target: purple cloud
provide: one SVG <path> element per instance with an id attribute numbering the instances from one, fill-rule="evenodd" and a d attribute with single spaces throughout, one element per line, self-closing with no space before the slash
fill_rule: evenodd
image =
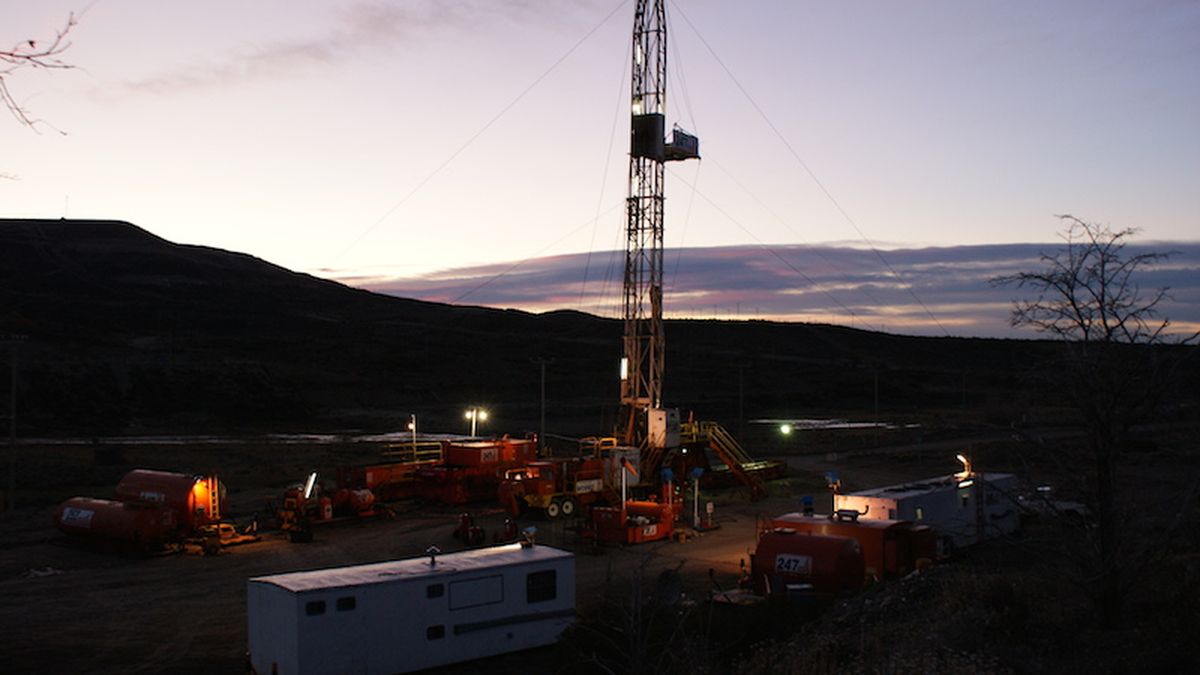
<path id="1" fill-rule="evenodd" d="M 163 94 L 292 76 L 320 66 L 327 66 L 346 59 L 365 49 L 417 39 L 433 31 L 446 30 L 469 30 L 474 26 L 503 20 L 526 23 L 544 19 L 543 8 L 532 6 L 528 0 L 431 0 L 398 4 L 378 2 L 358 2 L 338 9 L 329 31 L 323 34 L 242 47 L 208 60 L 193 63 L 138 80 L 123 82 L 124 89 L 131 93 Z M 589 2 L 578 2 L 585 7 Z"/>
<path id="2" fill-rule="evenodd" d="M 1007 324 L 1013 300 L 1023 295 L 1019 288 L 994 287 L 988 282 L 993 276 L 1040 268 L 1039 255 L 1057 250 L 1056 244 L 1008 244 L 891 250 L 882 253 L 898 277 L 892 274 L 873 251 L 847 247 L 787 246 L 668 249 L 665 253 L 665 312 L 669 318 L 717 318 L 823 322 L 905 334 L 1008 337 L 1035 337 L 1030 331 L 1013 329 Z M 622 252 L 593 252 L 585 284 L 585 254 L 552 256 L 513 263 L 445 270 L 416 278 L 339 278 L 349 284 L 387 294 L 433 301 L 520 309 L 534 312 L 574 309 L 612 317 L 620 313 Z M 1200 331 L 1200 242 L 1129 246 L 1130 253 L 1153 250 L 1177 252 L 1167 263 L 1145 270 L 1142 281 L 1144 288 L 1170 287 L 1172 298 L 1162 309 L 1179 332 Z"/>

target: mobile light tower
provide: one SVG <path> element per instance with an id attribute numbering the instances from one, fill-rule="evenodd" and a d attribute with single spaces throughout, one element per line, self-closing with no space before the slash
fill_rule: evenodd
<path id="1" fill-rule="evenodd" d="M 626 248 L 624 272 L 623 357 L 621 363 L 620 415 L 616 432 L 625 446 L 644 447 L 643 465 L 653 470 L 662 450 L 671 445 L 666 437 L 666 412 L 662 408 L 662 395 L 665 347 L 663 325 L 663 286 L 664 162 L 698 158 L 698 138 L 675 128 L 671 143 L 665 142 L 666 78 L 667 37 L 664 0 L 637 0 L 633 33 L 629 181 L 626 215 Z"/>

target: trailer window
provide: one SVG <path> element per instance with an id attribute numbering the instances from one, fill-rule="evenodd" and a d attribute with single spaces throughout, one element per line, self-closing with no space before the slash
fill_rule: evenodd
<path id="1" fill-rule="evenodd" d="M 458 610 L 485 605 L 502 603 L 504 599 L 503 577 L 498 574 L 486 577 L 451 582 L 448 589 L 449 597 L 449 609 Z"/>
<path id="2" fill-rule="evenodd" d="M 923 508 L 924 507 L 918 506 L 915 509 L 915 516 L 916 520 L 922 520 L 924 515 Z"/>
<path id="3" fill-rule="evenodd" d="M 431 599 L 441 597 L 444 595 L 445 590 L 443 584 L 428 585 L 426 590 L 427 598 Z"/>
<path id="4" fill-rule="evenodd" d="M 427 640 L 435 640 L 444 638 L 445 634 L 445 629 L 444 625 L 436 625 L 427 627 L 426 634 Z"/>
<path id="5" fill-rule="evenodd" d="M 527 600 L 529 604 L 554 600 L 556 596 L 557 589 L 556 570 L 551 569 L 527 574 Z"/>
<path id="6" fill-rule="evenodd" d="M 353 611 L 356 607 L 356 598 L 352 596 L 338 598 L 336 602 L 336 608 L 338 612 Z"/>
<path id="7" fill-rule="evenodd" d="M 326 610 L 326 603 L 323 601 L 311 601 L 306 603 L 305 610 L 306 615 L 311 616 L 324 614 Z"/>

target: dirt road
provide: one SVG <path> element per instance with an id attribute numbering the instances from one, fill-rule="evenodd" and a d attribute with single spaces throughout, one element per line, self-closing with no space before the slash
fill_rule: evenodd
<path id="1" fill-rule="evenodd" d="M 463 547 L 452 535 L 456 514 L 447 510 L 403 513 L 396 520 L 347 523 L 317 529 L 314 543 L 292 545 L 279 533 L 267 533 L 260 542 L 229 548 L 213 558 L 193 553 L 136 559 L 69 545 L 51 529 L 48 508 L 9 515 L 45 524 L 45 542 L 8 545 L 0 549 L 0 659 L 4 671 L 18 673 L 244 673 L 246 644 L 245 581 L 252 576 L 421 555 L 431 543 L 448 552 Z M 713 523 L 719 526 L 682 542 L 660 542 L 625 548 L 584 548 L 563 524 L 532 520 L 520 524 L 539 526 L 538 542 L 577 551 L 577 595 L 581 612 L 596 602 L 609 580 L 642 570 L 647 573 L 676 568 L 697 587 L 706 586 L 709 567 L 722 585 L 735 582 L 739 563 L 754 542 L 756 516 L 794 509 L 794 498 L 781 497 L 751 504 L 735 490 L 719 496 Z M 493 513 L 478 519 L 489 535 L 500 530 L 503 514 Z"/>

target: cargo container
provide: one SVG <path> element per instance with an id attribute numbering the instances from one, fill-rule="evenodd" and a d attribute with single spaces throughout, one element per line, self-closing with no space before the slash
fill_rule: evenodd
<path id="1" fill-rule="evenodd" d="M 447 554 L 371 564 L 255 577 L 247 581 L 248 645 L 252 669 L 261 675 L 387 674 L 420 670 L 551 644 L 575 621 L 575 577 L 574 554 L 545 546 L 512 544 Z"/>

